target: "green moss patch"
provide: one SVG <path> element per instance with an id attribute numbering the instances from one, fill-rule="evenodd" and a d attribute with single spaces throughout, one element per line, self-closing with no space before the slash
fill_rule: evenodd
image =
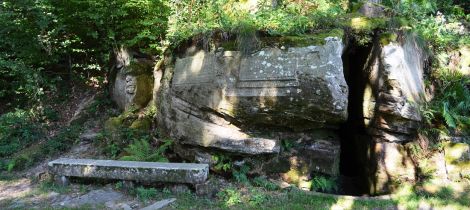
<path id="1" fill-rule="evenodd" d="M 386 33 L 382 33 L 379 38 L 380 39 L 380 43 L 384 46 L 387 45 L 392 42 L 396 42 L 398 37 L 396 33 L 392 33 L 388 32 Z"/>
<path id="2" fill-rule="evenodd" d="M 132 75 L 135 76 L 146 74 L 147 75 L 151 75 L 153 70 L 153 63 L 149 61 L 145 60 L 145 61 L 136 60 L 132 60 L 130 64 L 126 68 L 126 74 Z"/>
<path id="3" fill-rule="evenodd" d="M 135 129 L 144 131 L 146 130 L 150 130 L 152 123 L 150 119 L 148 118 L 141 118 L 137 119 L 132 123 L 130 127 L 131 129 Z"/>
<path id="4" fill-rule="evenodd" d="M 153 86 L 153 77 L 145 74 L 144 75 L 140 75 L 136 77 L 136 86 L 137 88 L 136 93 L 134 97 L 134 103 L 137 107 L 142 108 L 146 106 L 151 99 L 152 98 Z"/>
<path id="5" fill-rule="evenodd" d="M 345 25 L 356 31 L 371 31 L 376 29 L 383 28 L 385 27 L 388 20 L 385 18 L 371 18 L 358 15 L 353 15 L 355 16 L 350 17 L 348 23 Z"/>

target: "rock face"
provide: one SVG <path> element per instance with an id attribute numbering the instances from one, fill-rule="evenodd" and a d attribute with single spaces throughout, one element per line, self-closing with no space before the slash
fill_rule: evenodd
<path id="1" fill-rule="evenodd" d="M 208 176 L 209 169 L 207 164 L 173 163 L 140 162 L 128 161 L 99 160 L 87 159 L 69 159 L 63 158 L 48 163 L 49 171 L 56 176 L 94 178 L 123 180 L 157 182 L 184 183 L 194 184 L 205 182 Z"/>
<path id="2" fill-rule="evenodd" d="M 414 140 L 421 117 L 418 108 L 418 104 L 424 101 L 424 82 L 423 75 L 425 62 L 427 58 L 422 49 L 419 48 L 413 38 L 404 36 L 403 42 L 397 43 L 393 42 L 384 46 L 374 45 L 376 56 L 370 66 L 367 77 L 369 81 L 366 87 L 364 95 L 364 118 L 369 134 L 372 138 L 372 142 L 368 145 L 373 153 L 369 163 L 372 189 L 373 193 L 382 193 L 390 190 L 391 184 L 406 180 L 414 180 L 415 171 L 409 157 L 402 147 L 407 143 Z"/>
<path id="3" fill-rule="evenodd" d="M 121 48 L 120 51 L 115 53 L 115 62 L 113 72 L 114 75 L 111 79 L 111 97 L 121 109 L 125 110 L 132 106 L 139 108 L 145 107 L 152 97 L 153 79 L 151 75 L 153 62 L 149 59 L 145 58 L 138 58 L 135 53 L 129 51 Z"/>
<path id="4" fill-rule="evenodd" d="M 334 128 L 347 119 L 347 101 L 348 89 L 344 77 L 341 57 L 343 48 L 340 38 L 325 38 L 325 44 L 320 46 L 312 45 L 301 47 L 280 48 L 268 47 L 249 55 L 243 55 L 237 51 L 225 51 L 221 48 L 215 52 L 198 51 L 176 59 L 174 65 L 167 67 L 166 72 L 174 72 L 171 83 L 162 85 L 161 117 L 159 121 L 164 125 L 173 137 L 183 144 L 214 148 L 236 153 L 252 155 L 278 153 L 280 149 L 279 141 L 258 133 L 261 128 L 282 128 L 292 130 L 303 130 L 323 128 Z"/>

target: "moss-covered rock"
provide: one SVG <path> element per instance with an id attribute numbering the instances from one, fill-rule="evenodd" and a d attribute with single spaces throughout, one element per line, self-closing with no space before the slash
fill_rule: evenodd
<path id="1" fill-rule="evenodd" d="M 387 33 L 382 33 L 379 38 L 380 40 L 381 45 L 384 46 L 385 46 L 391 43 L 392 42 L 396 42 L 398 37 L 399 36 L 395 33 L 389 32 L 385 32 Z"/>
<path id="2" fill-rule="evenodd" d="M 355 16 L 351 17 L 348 24 L 346 25 L 356 31 L 371 31 L 375 29 L 382 28 L 386 25 L 388 19 L 379 17 L 380 18 L 371 18 L 358 15 L 360 16 Z"/>
<path id="3" fill-rule="evenodd" d="M 153 77 L 145 74 L 144 75 L 140 75 L 135 77 L 136 83 L 136 90 L 134 94 L 132 104 L 140 108 L 142 108 L 146 106 L 151 99 L 152 98 L 153 84 Z"/>
<path id="4" fill-rule="evenodd" d="M 131 129 L 141 130 L 143 131 L 150 130 L 151 128 L 152 123 L 150 119 L 145 117 L 143 118 L 139 118 L 134 121 L 130 126 Z"/>
<path id="5" fill-rule="evenodd" d="M 125 73 L 129 75 L 137 76 L 142 75 L 150 75 L 152 74 L 153 66 L 153 62 L 149 61 L 150 60 L 138 59 L 133 59 L 132 61 L 131 59 L 129 66 L 128 65 L 125 69 Z"/>
<path id="6" fill-rule="evenodd" d="M 105 123 L 104 127 L 106 131 L 111 131 L 109 132 L 115 131 L 119 129 L 123 126 L 123 120 L 125 120 L 121 117 L 110 117 Z"/>
<path id="7" fill-rule="evenodd" d="M 153 84 L 154 84 L 152 72 L 153 72 L 153 61 L 149 59 L 137 59 L 132 57 L 133 53 L 123 49 L 121 51 L 116 53 L 116 63 L 110 78 L 111 86 L 111 97 L 121 109 L 126 110 L 131 106 L 135 106 L 138 108 L 144 108 L 152 98 Z"/>

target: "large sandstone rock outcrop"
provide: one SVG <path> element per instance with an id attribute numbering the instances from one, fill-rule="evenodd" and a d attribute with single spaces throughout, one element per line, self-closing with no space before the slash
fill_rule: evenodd
<path id="1" fill-rule="evenodd" d="M 343 47 L 341 38 L 329 37 L 324 39 L 324 44 L 313 43 L 300 46 L 267 46 L 250 54 L 243 54 L 239 51 L 227 51 L 222 48 L 213 51 L 195 50 L 193 46 L 179 57 L 167 62 L 156 102 L 159 109 L 158 122 L 179 144 L 191 152 L 182 156 L 196 155 L 193 160 L 203 160 L 210 163 L 210 156 L 193 150 L 199 148 L 244 156 L 279 153 L 281 148 L 282 133 L 286 132 L 297 136 L 288 140 L 310 139 L 291 152 L 288 158 L 300 160 L 292 168 L 308 168 L 309 172 L 316 171 L 338 176 L 339 156 L 339 140 L 326 138 L 300 138 L 301 133 L 314 133 L 319 129 L 336 131 L 341 123 L 347 119 L 348 89 L 343 73 L 342 55 Z M 185 152 L 180 146 L 178 151 Z M 285 171 L 289 171 L 289 165 Z"/>
<path id="2" fill-rule="evenodd" d="M 232 152 L 248 154 L 278 153 L 279 145 L 276 140 L 251 134 L 258 127 L 282 127 L 294 130 L 301 130 L 328 127 L 334 127 L 347 119 L 347 99 L 348 89 L 343 74 L 341 57 L 343 46 L 339 38 L 326 38 L 326 45 L 320 46 L 292 47 L 284 50 L 277 48 L 265 48 L 251 55 L 243 56 L 237 51 L 224 51 L 212 52 L 198 51 L 194 55 L 177 58 L 174 66 L 172 82 L 168 92 L 169 96 L 167 103 L 168 114 L 163 121 L 174 137 L 184 144 L 188 144 L 216 148 Z"/>

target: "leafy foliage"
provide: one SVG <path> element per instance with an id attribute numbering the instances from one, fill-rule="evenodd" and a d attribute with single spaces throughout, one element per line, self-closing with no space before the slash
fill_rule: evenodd
<path id="1" fill-rule="evenodd" d="M 249 183 L 248 176 L 247 178 L 247 173 L 248 173 L 250 169 L 248 165 L 242 164 L 244 165 L 239 166 L 238 169 L 234 168 L 232 170 L 232 174 L 236 181 L 242 183 Z"/>
<path id="2" fill-rule="evenodd" d="M 15 169 L 23 169 L 31 166 L 38 161 L 42 160 L 46 157 L 50 157 L 68 149 L 73 145 L 75 141 L 79 136 L 83 128 L 76 126 L 70 126 L 62 129 L 54 136 L 39 142 L 28 147 L 11 155 L 11 158 L 5 159 L 1 162 L 5 162 L 1 165 L 5 165 L 0 170 L 6 170 L 10 171 Z"/>
<path id="3" fill-rule="evenodd" d="M 219 199 L 223 200 L 224 204 L 228 207 L 238 204 L 242 202 L 242 196 L 240 192 L 237 189 L 233 188 L 226 188 L 218 193 L 217 195 Z"/>
<path id="4" fill-rule="evenodd" d="M 330 177 L 326 177 L 322 175 L 316 175 L 318 176 L 314 176 L 312 180 L 312 190 L 322 192 L 332 193 L 338 191 L 338 186 L 336 181 L 335 178 Z"/>
<path id="5" fill-rule="evenodd" d="M 432 101 L 424 105 L 422 113 L 427 124 L 427 133 L 435 137 L 442 134 L 446 136 L 451 135 L 459 135 L 466 136 L 470 135 L 470 92 L 469 88 L 470 82 L 470 78 L 455 71 L 445 70 L 441 70 L 436 77 L 440 79 L 435 82 L 437 86 L 435 95 Z"/>
<path id="6" fill-rule="evenodd" d="M 233 163 L 230 157 L 222 154 L 218 154 L 220 155 L 214 155 L 211 157 L 213 161 L 215 161 L 214 169 L 218 171 L 222 171 L 226 172 L 232 169 Z"/>
<path id="7" fill-rule="evenodd" d="M 64 1 L 42 0 L 26 0 L 22 1 L 10 0 L 0 2 L 0 75 L 0 102 L 7 101 L 1 106 L 14 107 L 25 107 L 36 105 L 45 91 L 55 91 L 57 83 L 63 80 L 79 79 L 81 81 L 93 76 L 106 74 L 110 52 L 121 45 L 157 54 L 161 52 L 161 42 L 165 36 L 169 11 L 166 1 L 154 0 L 118 0 L 114 1 L 96 0 L 76 0 Z"/>
<path id="8" fill-rule="evenodd" d="M 164 157 L 164 152 L 170 147 L 173 142 L 170 140 L 164 140 L 162 144 L 156 149 L 154 150 L 151 146 L 148 141 L 148 139 L 143 138 L 139 140 L 137 140 L 126 148 L 124 150 L 130 155 L 124 156 L 120 159 L 122 160 L 131 161 L 137 161 L 160 162 L 168 162 L 168 159 Z"/>
<path id="9" fill-rule="evenodd" d="M 324 28 L 328 28 L 335 24 L 338 16 L 345 13 L 347 6 L 347 1 L 343 0 L 328 0 L 316 1 L 312 0 L 294 1 L 278 1 L 277 5 L 270 0 L 263 0 L 254 5 L 250 4 L 250 1 L 220 0 L 208 1 L 197 0 L 193 1 L 172 1 L 170 8 L 172 8 L 169 25 L 168 36 L 171 44 L 176 44 L 193 36 L 217 30 L 229 32 L 242 32 L 248 28 L 253 28 L 267 33 L 271 35 L 291 35 L 307 33 L 307 32 Z"/>
<path id="10" fill-rule="evenodd" d="M 20 150 L 36 142 L 44 136 L 44 132 L 41 126 L 41 124 L 36 122 L 34 117 L 31 112 L 24 110 L 17 109 L 15 112 L 10 112 L 0 116 L 0 157 L 5 157 L 11 155 Z"/>

